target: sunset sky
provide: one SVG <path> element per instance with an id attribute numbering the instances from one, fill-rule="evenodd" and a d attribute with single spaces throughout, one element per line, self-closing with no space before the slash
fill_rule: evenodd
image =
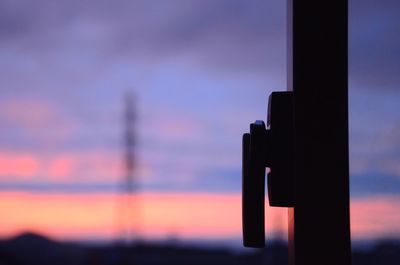
<path id="1" fill-rule="evenodd" d="M 123 183 L 123 96 L 128 91 L 135 93 L 137 114 L 137 174 L 140 190 L 138 227 L 142 236 L 148 238 L 197 238 L 218 239 L 239 238 L 241 233 L 240 215 L 241 167 L 241 136 L 253 120 L 266 118 L 267 97 L 273 91 L 286 89 L 286 2 L 281 0 L 187 0 L 151 1 L 115 0 L 111 1 L 79 0 L 40 0 L 32 1 L 0 0 L 0 237 L 7 237 L 31 230 L 60 239 L 110 239 L 114 237 L 118 187 Z M 350 0 L 350 54 L 349 67 L 351 200 L 352 236 L 356 239 L 400 236 L 400 103 L 400 2 L 396 0 Z M 286 233 L 286 209 L 273 209 L 267 217 L 267 233 Z"/>

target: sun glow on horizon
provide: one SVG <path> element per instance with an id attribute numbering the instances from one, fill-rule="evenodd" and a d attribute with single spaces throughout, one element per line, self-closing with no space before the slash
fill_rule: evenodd
<path id="1" fill-rule="evenodd" d="M 10 237 L 24 232 L 30 231 L 61 240 L 97 239 L 115 239 L 117 230 L 116 223 L 116 209 L 119 199 L 117 195 L 109 193 L 79 194 L 71 194 L 11 192 L 1 192 L 0 197 L 0 213 L 2 217 L 0 229 L 0 237 Z M 129 221 L 137 231 L 133 232 L 142 238 L 155 239 L 159 238 L 216 239 L 241 238 L 241 201 L 240 194 L 185 193 L 169 193 L 143 192 L 134 200 L 138 215 L 136 220 Z M 354 199 L 351 205 L 352 239 L 366 239 L 400 235 L 400 231 L 396 224 L 400 222 L 400 216 L 392 213 L 400 212 L 397 203 L 398 197 L 383 196 L 370 199 Z M 286 239 L 287 229 L 287 208 L 270 208 L 266 209 L 266 224 L 267 238 L 277 234 Z"/>

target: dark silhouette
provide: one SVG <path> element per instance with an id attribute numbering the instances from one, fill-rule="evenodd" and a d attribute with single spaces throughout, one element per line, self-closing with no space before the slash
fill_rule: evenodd
<path id="1" fill-rule="evenodd" d="M 287 92 L 275 92 L 271 94 L 268 109 L 268 130 L 260 119 L 251 125 L 250 132 L 243 135 L 243 236 L 244 246 L 261 248 L 265 245 L 264 224 L 264 188 L 265 168 L 269 166 L 268 185 L 269 206 L 289 208 L 289 233 L 289 261 L 291 265 L 351 265 L 351 255 L 349 193 L 348 101 L 348 0 L 338 0 L 327 3 L 319 0 L 302 1 L 298 0 L 288 0 L 288 48 L 287 52 L 288 64 Z"/>
<path id="2" fill-rule="evenodd" d="M 265 193 L 264 189 L 265 183 L 265 168 L 269 166 L 270 170 L 268 174 L 268 191 L 269 205 L 277 207 L 294 207 L 294 179 L 293 114 L 293 96 L 292 92 L 274 92 L 269 96 L 268 116 L 267 120 L 268 129 L 266 129 L 264 122 L 259 120 L 251 124 L 250 129 L 250 133 L 243 134 L 243 168 L 242 173 L 243 189 L 242 193 L 243 225 L 243 241 L 245 246 L 250 247 L 264 247 L 265 243 L 265 216 L 264 211 Z"/>
<path id="3" fill-rule="evenodd" d="M 142 264 L 155 265 L 161 264 L 170 265 L 201 265 L 205 264 L 212 265 L 254 264 L 287 265 L 287 248 L 285 244 L 277 242 L 264 251 L 260 251 L 241 253 L 236 253 L 234 250 L 221 247 L 212 248 L 208 247 L 193 247 L 168 243 L 134 243 L 130 245 L 116 245 L 112 243 L 105 245 L 66 243 L 57 242 L 35 234 L 28 233 L 8 240 L 0 241 L 0 265 L 55 265 L 110 265 L 133 264 L 138 265 Z M 133 262 L 130 257 L 134 257 Z"/>
<path id="4" fill-rule="evenodd" d="M 125 262 L 133 255 L 135 258 L 132 264 L 139 265 L 226 265 L 258 264 L 275 265 L 287 265 L 287 245 L 280 241 L 269 241 L 268 247 L 260 250 L 245 252 L 240 252 L 222 247 L 194 247 L 186 246 L 182 243 L 159 242 L 153 243 L 136 243 L 130 246 L 110 244 L 91 244 L 65 243 L 57 242 L 36 234 L 28 233 L 6 240 L 0 241 L 0 265 L 7 265 L 114 265 L 129 264 Z M 369 248 L 356 248 L 353 252 L 353 265 L 398 265 L 400 258 L 400 241 L 387 240 L 376 243 Z"/>

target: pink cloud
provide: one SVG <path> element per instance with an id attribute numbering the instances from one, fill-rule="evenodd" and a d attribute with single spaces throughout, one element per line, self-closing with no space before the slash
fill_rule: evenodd
<path id="1" fill-rule="evenodd" d="M 38 161 L 32 154 L 22 153 L 18 154 L 12 153 L 0 153 L 0 176 L 7 176 L 13 179 L 20 179 L 24 180 L 37 175 L 39 171 L 40 166 Z"/>
<path id="2" fill-rule="evenodd" d="M 96 180 L 101 181 L 113 180 L 121 175 L 122 170 L 120 162 L 120 157 L 115 153 L 104 150 L 92 150 L 94 151 L 76 152 L 69 152 L 50 154 L 7 151 L 0 152 L 0 179 L 7 181 L 17 181 L 36 180 L 62 182 L 75 181 L 92 181 Z"/>
<path id="3" fill-rule="evenodd" d="M 33 143 L 38 144 L 43 148 L 51 148 L 60 143 L 64 142 L 72 137 L 77 131 L 77 127 L 71 119 L 60 110 L 59 106 L 55 105 L 54 103 L 44 99 L 40 99 L 21 97 L 19 98 L 13 98 L 6 101 L 3 100 L 0 105 L 0 122 L 3 124 L 5 133 L 12 135 L 17 134 L 20 138 L 17 140 L 29 140 Z"/>
<path id="4" fill-rule="evenodd" d="M 362 199 L 353 200 L 351 204 L 351 229 L 353 238 L 365 239 L 366 238 L 373 238 L 378 236 L 383 237 L 400 237 L 400 206 L 398 202 L 400 201 L 400 196 L 390 196 L 383 195 L 381 196 L 375 196 Z"/>
<path id="5" fill-rule="evenodd" d="M 0 115 L 1 119 L 6 120 L 10 122 L 18 124 L 26 128 L 33 129 L 39 128 L 45 125 L 50 121 L 56 119 L 56 113 L 54 108 L 48 102 L 41 100 L 37 100 L 20 98 L 18 99 L 9 100 L 2 103 Z"/>
<path id="6" fill-rule="evenodd" d="M 62 183 L 75 182 L 85 183 L 94 182 L 109 182 L 120 181 L 124 172 L 121 154 L 107 150 L 92 150 L 77 152 L 73 151 L 69 152 L 63 152 L 50 154 L 37 152 L 28 152 L 6 151 L 0 152 L 0 181 L 10 182 L 33 181 L 41 181 Z M 147 183 L 159 181 L 161 179 L 155 177 L 156 171 L 153 165 L 139 161 L 137 167 L 137 174 L 141 180 L 146 181 Z"/>
<path id="7" fill-rule="evenodd" d="M 158 141 L 177 142 L 199 140 L 208 140 L 211 132 L 208 130 L 207 125 L 194 115 L 176 110 L 157 110 L 156 114 L 153 111 L 146 113 L 146 120 L 144 120 L 139 129 L 143 130 L 143 134 L 150 138 L 160 140 Z"/>
<path id="8" fill-rule="evenodd" d="M 75 162 L 73 158 L 69 156 L 57 156 L 56 158 L 52 159 L 50 163 L 49 164 L 47 174 L 49 176 L 51 176 L 60 181 L 65 180 L 72 175 L 74 168 L 74 164 Z"/>

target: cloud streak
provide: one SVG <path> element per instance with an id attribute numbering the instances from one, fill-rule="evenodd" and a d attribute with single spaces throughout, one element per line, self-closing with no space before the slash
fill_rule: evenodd
<path id="1" fill-rule="evenodd" d="M 40 194 L 34 194 L 18 192 L 2 192 L 0 203 L 0 213 L 2 217 L 1 236 L 8 236 L 26 231 L 40 232 L 46 235 L 61 239 L 80 239 L 87 237 L 95 238 L 112 239 L 118 233 L 115 229 L 115 208 L 119 200 L 116 195 L 106 194 L 81 194 L 73 195 L 44 193 Z M 148 238 L 166 238 L 173 236 L 189 239 L 207 239 L 240 238 L 241 232 L 241 214 L 240 210 L 241 200 L 239 194 L 194 193 L 152 193 L 147 192 L 139 195 L 135 204 L 138 223 L 134 222 L 133 227 L 140 228 L 139 235 Z M 351 201 L 351 219 L 352 239 L 356 240 L 380 237 L 399 237 L 400 231 L 397 225 L 400 220 L 398 201 L 399 197 L 395 196 L 379 196 Z M 287 232 L 287 209 L 267 208 L 266 230 L 269 237 L 278 233 L 284 236 Z M 13 209 L 11 215 L 9 209 Z"/>

